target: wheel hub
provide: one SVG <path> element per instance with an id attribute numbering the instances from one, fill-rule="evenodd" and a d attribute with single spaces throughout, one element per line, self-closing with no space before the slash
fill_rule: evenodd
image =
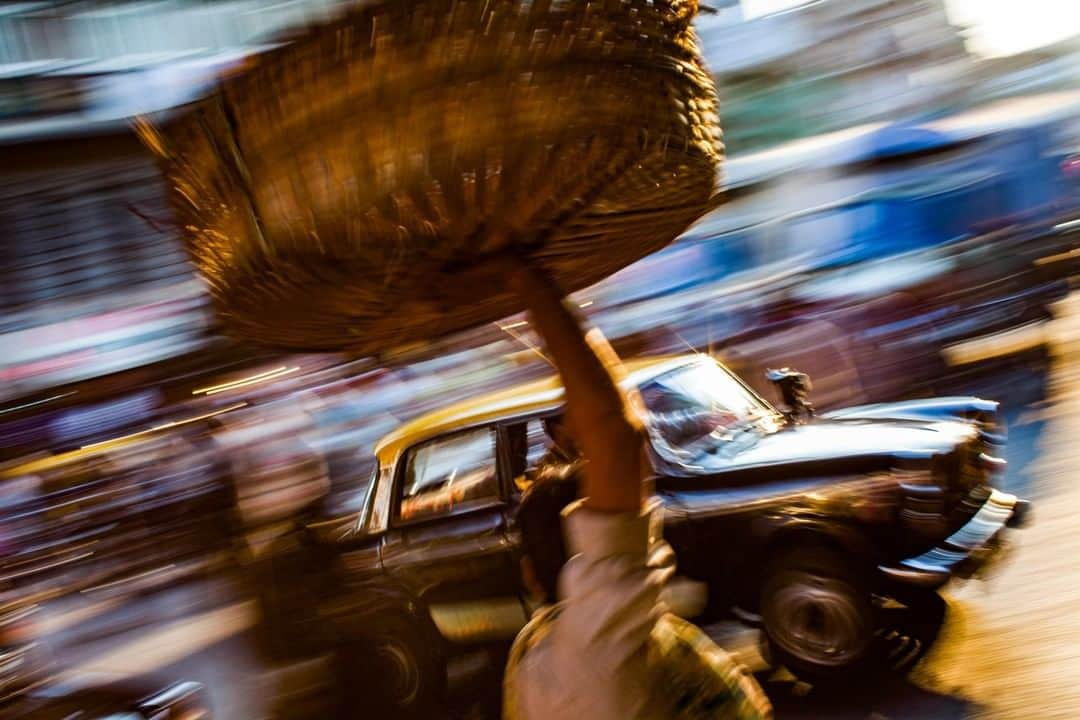
<path id="1" fill-rule="evenodd" d="M 380 645 L 378 655 L 386 671 L 388 686 L 391 696 L 398 705 L 403 706 L 411 705 L 417 698 L 420 688 L 420 672 L 415 659 L 409 651 L 396 642 L 391 641 Z"/>
<path id="2" fill-rule="evenodd" d="M 863 615 L 852 598 L 850 587 L 841 581 L 801 573 L 780 587 L 770 600 L 766 620 L 772 640 L 792 656 L 817 665 L 839 666 L 851 662 L 861 653 L 872 635 Z"/>

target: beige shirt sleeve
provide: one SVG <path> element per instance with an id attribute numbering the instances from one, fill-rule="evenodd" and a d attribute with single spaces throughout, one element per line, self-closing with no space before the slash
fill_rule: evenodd
<path id="1" fill-rule="evenodd" d="M 650 687 L 646 665 L 646 641 L 663 608 L 659 600 L 661 590 L 674 568 L 650 566 L 650 549 L 661 543 L 661 513 L 655 505 L 638 514 L 617 515 L 592 512 L 577 502 L 564 512 L 564 531 L 570 558 L 560 574 L 560 613 L 550 640 L 553 666 L 567 685 L 588 689 L 595 717 L 640 717 L 654 689 Z"/>

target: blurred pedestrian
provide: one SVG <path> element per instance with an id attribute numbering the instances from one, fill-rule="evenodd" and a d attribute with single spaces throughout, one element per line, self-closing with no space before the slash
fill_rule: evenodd
<path id="1" fill-rule="evenodd" d="M 536 464 L 536 472 L 538 477 L 542 475 L 547 468 L 560 468 L 577 463 L 581 458 L 580 451 L 563 415 L 545 417 L 542 422 L 544 430 L 550 440 L 548 447 Z"/>
<path id="2" fill-rule="evenodd" d="M 543 605 L 519 635 L 510 654 L 504 685 L 504 719 L 513 720 L 572 718 L 769 718 L 772 709 L 757 683 L 693 625 L 664 612 L 659 595 L 672 570 L 660 538 L 661 516 L 649 501 L 651 490 L 641 424 L 626 403 L 615 381 L 624 373 L 612 349 L 595 330 L 586 334 L 549 277 L 514 260 L 497 262 L 494 274 L 505 278 L 525 299 L 533 322 L 562 377 L 566 398 L 566 420 L 584 459 L 578 478 L 580 487 L 566 481 L 534 484 L 523 500 L 519 517 L 524 547 L 523 576 Z M 641 401 L 631 398 L 635 411 Z"/>
<path id="3" fill-rule="evenodd" d="M 234 495 L 235 510 L 242 539 L 241 552 L 245 560 L 252 561 L 263 555 L 276 540 L 289 533 L 305 512 L 319 504 L 330 491 L 329 473 L 325 459 L 304 440 L 304 433 L 311 431 L 313 424 L 306 414 L 290 407 L 257 406 L 225 422 L 219 422 L 214 437 L 226 459 Z"/>

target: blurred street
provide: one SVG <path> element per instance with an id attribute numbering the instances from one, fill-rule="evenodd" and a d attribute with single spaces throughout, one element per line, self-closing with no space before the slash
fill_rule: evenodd
<path id="1" fill-rule="evenodd" d="M 1014 549 L 987 579 L 957 583 L 949 589 L 950 613 L 939 643 L 907 679 L 825 693 L 763 671 L 763 680 L 781 718 L 889 719 L 1027 718 L 1034 702 L 1043 718 L 1070 718 L 1080 706 L 1080 624 L 1071 609 L 1080 591 L 1080 566 L 1074 561 L 1080 548 L 1073 518 L 1080 509 L 1080 489 L 1071 470 L 1080 459 L 1080 310 L 1080 295 L 1074 294 L 1059 305 L 1052 329 L 1054 360 L 1050 377 L 1045 379 L 1021 373 L 985 378 L 977 387 L 956 387 L 956 393 L 995 388 L 1006 393 L 1006 415 L 1009 424 L 1008 471 L 1003 489 L 1032 497 L 1036 510 L 1034 526 L 1014 535 Z M 257 663 L 250 636 L 256 609 L 229 571 L 207 566 L 182 579 L 147 577 L 143 594 L 110 598 L 107 587 L 50 604 L 45 627 L 52 653 L 69 671 L 110 676 L 148 673 L 186 678 L 207 684 L 217 718 L 240 720 L 270 716 L 270 701 L 284 677 Z M 729 623 L 710 626 L 711 634 L 757 669 L 763 670 L 753 634 Z"/>
<path id="2" fill-rule="evenodd" d="M 678 566 L 662 596 L 672 613 L 694 621 L 755 674 L 781 720 L 961 720 L 1080 717 L 1080 232 L 1080 2 L 960 0 L 627 0 L 615 3 L 460 0 L 37 0 L 0 4 L 0 618 L 0 720 L 114 717 L 267 720 L 363 716 L 499 720 L 509 649 L 538 607 L 575 594 L 556 582 L 567 555 L 559 514 L 579 492 L 602 499 L 592 480 L 623 481 L 598 460 L 641 441 L 669 547 L 647 557 Z M 642 432 L 619 420 L 625 406 L 579 416 L 573 381 L 537 299 L 540 287 L 566 326 L 580 324 L 632 404 Z M 588 621 L 560 639 L 607 673 L 606 611 L 666 629 L 596 574 Z M 669 708 L 717 707 L 716 686 L 667 674 L 658 691 Z M 535 672 L 565 707 L 594 694 L 584 672 Z M 626 485 L 610 511 L 637 508 L 637 486 Z M 670 668 L 650 636 L 649 672 Z M 592 449 L 606 419 L 624 430 Z"/>
<path id="3" fill-rule="evenodd" d="M 1034 523 L 1020 535 L 1015 555 L 984 588 L 975 583 L 951 592 L 955 610 L 935 653 L 914 677 L 933 689 L 972 698 L 972 715 L 1005 718 L 1029 717 L 1036 706 L 1040 718 L 1074 718 L 1080 705 L 1080 628 L 1075 610 L 1080 589 L 1076 559 L 1080 546 L 1075 530 L 1075 515 L 1080 507 L 1080 494 L 1075 469 L 1080 459 L 1080 446 L 1076 442 L 1080 418 L 1080 298 L 1074 293 L 1060 307 L 1060 318 L 1053 327 L 1055 359 L 1047 403 L 1027 410 L 1016 422 L 1040 428 L 1038 440 L 1029 459 L 1030 494 L 1037 506 Z"/>

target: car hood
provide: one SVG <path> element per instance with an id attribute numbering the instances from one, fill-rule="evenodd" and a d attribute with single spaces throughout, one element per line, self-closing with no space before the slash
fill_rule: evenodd
<path id="1" fill-rule="evenodd" d="M 956 447 L 973 439 L 978 432 L 977 427 L 968 421 L 956 419 L 917 419 L 874 417 L 821 417 L 803 425 L 787 426 L 775 432 L 751 431 L 721 445 L 714 454 L 703 454 L 688 461 L 673 463 L 666 461 L 673 486 L 679 484 L 675 477 L 700 480 L 702 476 L 720 478 L 725 482 L 745 483 L 759 480 L 778 480 L 794 477 L 847 475 L 886 469 L 901 464 L 910 466 L 953 451 Z"/>
<path id="2" fill-rule="evenodd" d="M 894 403 L 883 403 L 848 407 L 831 411 L 818 416 L 824 419 L 885 419 L 923 421 L 954 420 L 984 418 L 997 414 L 999 405 L 997 402 L 969 396 L 943 397 L 913 400 Z"/>

